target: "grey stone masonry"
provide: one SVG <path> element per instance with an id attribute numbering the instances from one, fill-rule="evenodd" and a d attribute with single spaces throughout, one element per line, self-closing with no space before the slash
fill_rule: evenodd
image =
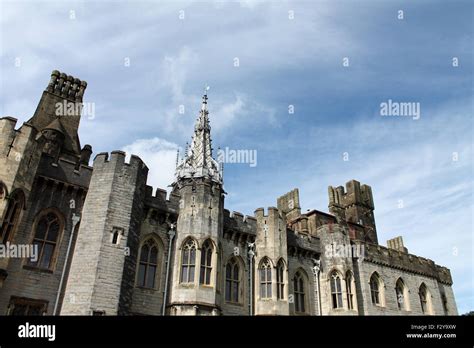
<path id="1" fill-rule="evenodd" d="M 32 117 L 16 130 L 17 119 L 9 116 L 0 118 L 0 243 L 42 245 L 42 262 L 35 263 L 19 257 L 0 257 L 0 315 L 17 313 L 32 306 L 38 313 L 70 315 L 388 315 L 458 315 L 450 270 L 428 259 L 408 253 L 401 235 L 388 240 L 387 247 L 379 245 L 374 213 L 375 207 L 371 186 L 350 179 L 344 186 L 328 186 L 329 212 L 308 209 L 303 214 L 298 187 L 276 198 L 276 207 L 258 208 L 252 217 L 225 209 L 223 164 L 214 159 L 211 137 L 211 117 L 208 107 L 208 95 L 204 94 L 191 141 L 182 158 L 178 156 L 171 191 L 147 186 L 148 167 L 134 154 L 126 164 L 124 152 L 98 153 L 90 167 L 91 145 L 80 146 L 78 131 L 80 121 L 86 82 L 54 70 Z M 58 114 L 58 105 L 67 105 L 72 111 L 66 115 Z"/>
<path id="2" fill-rule="evenodd" d="M 111 152 L 110 161 L 107 154 L 98 154 L 94 161 L 94 170 L 85 204 L 76 247 L 72 263 L 61 314 L 65 315 L 72 314 L 88 315 L 94 312 L 114 315 L 127 313 L 131 305 L 132 298 L 138 246 L 138 230 L 144 203 L 145 183 L 148 169 L 138 157 L 132 156 L 129 164 L 125 163 L 125 153 L 119 151 Z M 118 233 L 117 244 L 113 244 L 113 233 Z"/>

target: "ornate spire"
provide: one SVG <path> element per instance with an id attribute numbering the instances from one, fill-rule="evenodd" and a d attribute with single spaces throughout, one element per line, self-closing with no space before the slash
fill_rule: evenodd
<path id="1" fill-rule="evenodd" d="M 212 157 L 212 151 L 210 131 L 209 114 L 207 107 L 208 98 L 207 93 L 209 87 L 207 87 L 202 98 L 202 105 L 194 129 L 194 133 L 190 147 L 187 150 L 185 160 L 178 165 L 176 171 L 176 179 L 206 177 L 218 183 L 222 183 L 222 177 L 219 165 L 216 160 Z"/>

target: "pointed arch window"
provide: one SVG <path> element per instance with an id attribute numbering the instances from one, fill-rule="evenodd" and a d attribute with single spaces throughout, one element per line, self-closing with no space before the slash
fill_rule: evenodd
<path id="1" fill-rule="evenodd" d="M 377 273 L 373 273 L 370 279 L 370 284 L 371 300 L 373 304 L 377 305 L 381 305 L 381 297 L 380 290 L 381 284 L 380 279 Z"/>
<path id="2" fill-rule="evenodd" d="M 212 262 L 212 258 L 213 248 L 212 244 L 208 239 L 203 245 L 201 251 L 201 257 L 200 280 L 200 284 L 209 285 L 211 284 Z"/>
<path id="3" fill-rule="evenodd" d="M 349 270 L 346 275 L 346 290 L 348 309 L 350 310 L 354 309 L 354 279 L 351 272 Z"/>
<path id="4" fill-rule="evenodd" d="M 33 261 L 31 258 L 27 265 L 43 269 L 51 269 L 53 265 L 59 238 L 63 230 L 63 223 L 59 216 L 55 213 L 50 211 L 41 216 L 40 217 L 35 227 L 35 233 L 33 241 L 33 245 L 37 248 L 38 252 L 37 260 Z"/>
<path id="5" fill-rule="evenodd" d="M 23 192 L 17 190 L 13 192 L 13 193 L 9 199 L 8 206 L 2 223 L 0 229 L 0 244 L 4 244 L 10 240 L 18 224 L 19 220 L 20 213 L 24 206 L 24 197 Z M 0 182 L 0 185 L 3 190 L 3 186 Z"/>
<path id="6" fill-rule="evenodd" d="M 192 239 L 188 239 L 184 244 L 182 249 L 181 270 L 181 274 L 180 283 L 193 283 L 194 281 L 195 268 L 196 248 L 196 242 Z"/>
<path id="7" fill-rule="evenodd" d="M 419 296 L 421 307 L 423 314 L 432 314 L 431 301 L 431 296 L 425 284 L 423 283 L 422 283 L 419 289 Z"/>
<path id="8" fill-rule="evenodd" d="M 305 304 L 305 283 L 303 275 L 298 271 L 295 275 L 293 280 L 294 294 L 295 311 L 298 312 L 303 313 L 306 311 Z"/>
<path id="9" fill-rule="evenodd" d="M 336 271 L 331 272 L 330 283 L 331 290 L 332 304 L 332 308 L 336 309 L 338 308 L 342 308 L 343 306 L 342 291 L 341 282 L 341 278 L 340 274 Z"/>
<path id="10" fill-rule="evenodd" d="M 138 281 L 137 285 L 140 287 L 148 288 L 152 289 L 155 288 L 155 281 L 158 262 L 158 248 L 156 244 L 152 239 L 148 239 L 142 246 L 140 250 L 140 257 L 138 273 Z"/>
<path id="11" fill-rule="evenodd" d="M 227 302 L 239 303 L 240 299 L 239 297 L 240 285 L 240 268 L 238 262 L 234 257 L 226 264 L 226 273 L 225 271 L 226 280 L 225 297 Z"/>
<path id="12" fill-rule="evenodd" d="M 397 306 L 399 310 L 409 310 L 408 308 L 407 289 L 402 279 L 400 278 L 399 278 L 396 283 L 395 291 L 396 291 L 397 302 Z"/>
<path id="13" fill-rule="evenodd" d="M 270 260 L 266 257 L 262 262 L 260 266 L 259 272 L 260 274 L 260 297 L 263 299 L 268 299 L 272 297 L 272 266 Z"/>
<path id="14" fill-rule="evenodd" d="M 284 299 L 284 271 L 285 269 L 284 262 L 280 259 L 277 265 L 276 273 L 277 293 L 277 299 L 281 300 Z"/>

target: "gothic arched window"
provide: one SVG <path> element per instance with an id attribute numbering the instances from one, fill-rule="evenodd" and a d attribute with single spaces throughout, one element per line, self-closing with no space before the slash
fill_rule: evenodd
<path id="1" fill-rule="evenodd" d="M 137 284 L 140 287 L 151 288 L 151 289 L 155 288 L 155 280 L 158 262 L 158 248 L 156 244 L 152 239 L 148 239 L 142 246 L 140 250 L 140 254 Z"/>
<path id="2" fill-rule="evenodd" d="M 40 216 L 35 227 L 35 232 L 33 241 L 33 245 L 37 247 L 38 253 L 37 260 L 34 261 L 30 259 L 28 265 L 44 269 L 51 269 L 53 265 L 59 239 L 63 229 L 63 221 L 56 213 L 49 211 Z"/>
<path id="3" fill-rule="evenodd" d="M 341 282 L 341 278 L 340 274 L 336 271 L 331 272 L 330 281 L 331 292 L 332 302 L 332 308 L 336 309 L 338 308 L 342 308 L 343 306 L 342 291 Z"/>
<path id="4" fill-rule="evenodd" d="M 293 280 L 294 294 L 295 311 L 298 312 L 304 313 L 305 311 L 305 284 L 303 275 L 298 271 L 295 275 Z"/>
<path id="5" fill-rule="evenodd" d="M 240 268 L 237 259 L 233 258 L 229 260 L 226 266 L 226 270 L 225 275 L 226 279 L 225 298 L 227 302 L 232 302 L 237 303 L 239 302 L 240 280 Z"/>
<path id="6" fill-rule="evenodd" d="M 284 299 L 284 271 L 285 269 L 284 262 L 280 259 L 277 265 L 276 272 L 277 293 L 277 299 Z"/>
<path id="7" fill-rule="evenodd" d="M 425 284 L 423 283 L 422 283 L 419 289 L 419 295 L 421 307 L 423 314 L 432 314 L 431 301 L 431 296 Z"/>
<path id="8" fill-rule="evenodd" d="M 376 305 L 380 305 L 382 304 L 381 297 L 381 281 L 379 275 L 375 272 L 371 275 L 370 282 L 370 287 L 371 297 L 372 303 Z"/>
<path id="9" fill-rule="evenodd" d="M 354 292 L 355 294 L 354 287 L 354 279 L 351 272 L 349 270 L 346 274 L 346 290 L 348 309 L 350 310 L 354 309 Z"/>
<path id="10" fill-rule="evenodd" d="M 399 310 L 405 309 L 403 310 L 409 310 L 408 307 L 407 289 L 402 279 L 400 278 L 399 278 L 396 283 L 395 292 L 396 290 L 397 304 Z"/>
<path id="11" fill-rule="evenodd" d="M 200 284 L 210 285 L 211 284 L 212 262 L 212 258 L 213 248 L 212 243 L 208 240 L 206 240 L 202 247 L 201 252 L 201 257 L 200 280 Z"/>
<path id="12" fill-rule="evenodd" d="M 22 191 L 14 191 L 9 200 L 5 215 L 2 224 L 0 228 L 0 244 L 4 244 L 10 240 L 18 224 L 20 213 L 24 206 L 24 196 Z M 0 182 L 0 186 L 3 188 L 2 184 Z"/>
<path id="13" fill-rule="evenodd" d="M 193 239 L 189 238 L 183 245 L 182 251 L 181 268 L 181 274 L 180 283 L 193 283 L 194 281 L 195 268 L 196 248 L 196 243 Z"/>
<path id="14" fill-rule="evenodd" d="M 260 297 L 263 299 L 267 299 L 272 297 L 272 266 L 270 261 L 268 258 L 264 258 L 266 259 L 263 259 L 259 268 L 260 278 Z"/>

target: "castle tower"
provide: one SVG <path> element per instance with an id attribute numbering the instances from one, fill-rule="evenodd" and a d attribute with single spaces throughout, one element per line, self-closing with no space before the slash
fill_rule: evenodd
<path id="1" fill-rule="evenodd" d="M 78 129 L 81 115 L 83 96 L 88 83 L 55 70 L 51 74 L 51 79 L 40 100 L 34 115 L 27 122 L 40 131 L 42 131 L 47 128 L 50 129 L 53 123 L 57 132 L 58 124 L 55 120 L 59 121 L 64 138 L 60 141 L 65 145 L 62 149 L 62 156 L 74 161 L 78 160 L 80 156 L 80 144 L 78 134 Z"/>
<path id="2" fill-rule="evenodd" d="M 208 96 L 204 93 L 201 109 L 195 125 L 193 138 L 189 149 L 186 149 L 185 158 L 176 168 L 176 178 L 173 184 L 173 193 L 180 195 L 180 201 L 174 257 L 174 265 L 169 314 L 174 315 L 216 315 L 220 313 L 218 293 L 217 289 L 221 286 L 219 273 L 220 261 L 219 239 L 222 235 L 223 225 L 223 207 L 224 201 L 222 176 L 218 163 L 212 158 L 212 153 L 209 118 L 207 104 Z"/>
<path id="3" fill-rule="evenodd" d="M 286 225 L 286 221 L 285 217 L 280 210 L 274 207 L 269 207 L 267 216 L 264 213 L 264 209 L 260 208 L 255 211 L 255 217 L 257 221 L 256 256 L 254 264 L 255 276 L 254 280 L 255 284 L 255 315 L 289 315 L 288 270 L 287 242 Z"/>
<path id="4" fill-rule="evenodd" d="M 352 180 L 346 183 L 346 193 L 342 186 L 335 188 L 330 185 L 328 189 L 329 199 L 329 211 L 339 220 L 337 221 L 343 220 L 364 226 L 365 231 L 365 235 L 358 238 L 374 243 L 378 243 L 374 214 L 374 205 L 371 187 L 367 185 L 361 185 L 357 180 Z"/>
<path id="5" fill-rule="evenodd" d="M 138 250 L 140 221 L 142 220 L 145 189 L 148 170 L 140 158 L 132 155 L 129 163 L 125 163 L 125 153 L 121 151 L 113 151 L 109 160 L 107 152 L 98 154 L 94 160 L 93 171 L 88 193 L 84 204 L 82 217 L 63 302 L 61 315 L 119 315 L 128 314 L 130 310 L 135 279 Z"/>
<path id="6" fill-rule="evenodd" d="M 301 208 L 299 198 L 299 190 L 296 188 L 284 195 L 280 196 L 277 200 L 277 206 L 280 211 L 285 215 L 288 222 L 293 220 L 301 216 Z"/>
<path id="7" fill-rule="evenodd" d="M 358 256 L 363 256 L 362 249 L 355 246 L 350 242 L 348 230 L 344 224 L 334 223 L 331 222 L 318 227 L 318 235 L 320 239 L 321 248 L 319 284 L 320 288 L 321 304 L 321 310 L 323 315 L 353 315 L 357 314 L 357 300 L 355 294 L 355 276 L 359 274 L 354 270 L 354 264 L 357 264 Z M 336 298 L 331 294 L 337 294 Z M 351 292 L 346 290 L 351 288 Z"/>

